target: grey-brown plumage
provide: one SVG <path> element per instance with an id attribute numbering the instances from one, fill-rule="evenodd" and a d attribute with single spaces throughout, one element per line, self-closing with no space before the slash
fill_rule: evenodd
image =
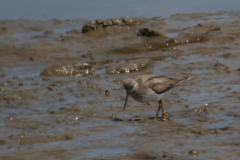
<path id="1" fill-rule="evenodd" d="M 124 108 L 125 109 L 129 95 L 135 100 L 139 102 L 145 103 L 154 101 L 158 101 L 159 103 L 159 108 L 155 118 L 156 121 L 160 107 L 163 110 L 161 99 L 166 91 L 167 91 L 192 78 L 190 77 L 185 77 L 177 79 L 167 77 L 163 76 L 153 75 L 144 75 L 136 78 L 135 79 L 129 78 L 123 83 L 123 87 L 125 88 L 126 92 L 126 99 L 125 103 Z M 163 112 L 163 119 L 165 119 L 164 117 L 167 116 L 164 111 Z"/>
<path id="2" fill-rule="evenodd" d="M 189 79 L 189 77 L 185 77 L 183 78 L 177 79 L 161 76 L 154 76 L 154 77 L 147 79 L 146 82 L 149 88 L 150 88 L 158 94 L 159 94 L 163 93 L 176 86 L 180 84 Z M 141 80 L 141 77 L 140 78 Z"/>

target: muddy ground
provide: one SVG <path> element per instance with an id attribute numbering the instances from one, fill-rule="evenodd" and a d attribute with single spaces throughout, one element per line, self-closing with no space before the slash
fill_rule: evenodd
<path id="1" fill-rule="evenodd" d="M 219 12 L 217 13 L 205 13 L 177 14 L 166 18 L 156 17 L 149 19 L 139 19 L 141 23 L 131 26 L 113 26 L 103 27 L 82 34 L 82 27 L 89 22 L 85 20 L 28 20 L 0 21 L 0 111 L 1 115 L 0 140 L 0 159 L 16 160 L 45 159 L 53 160 L 58 159 L 167 159 L 196 159 L 211 159 L 216 160 L 224 159 L 235 160 L 240 158 L 240 58 L 240 12 Z M 122 86 L 122 81 L 129 77 L 134 77 L 146 74 L 164 75 L 175 78 L 190 76 L 194 78 L 171 91 L 163 98 L 163 104 L 171 119 L 167 121 L 153 121 L 157 108 L 157 102 L 146 104 L 139 103 L 130 98 L 126 110 L 122 113 L 125 97 L 125 91 Z M 139 34 L 140 28 L 149 28 L 162 36 Z M 78 63 L 89 65 L 87 69 L 74 68 Z M 55 68 L 56 73 L 44 74 L 46 70 Z M 82 71 L 86 74 L 78 74 Z M 132 65 L 134 69 L 129 69 Z"/>

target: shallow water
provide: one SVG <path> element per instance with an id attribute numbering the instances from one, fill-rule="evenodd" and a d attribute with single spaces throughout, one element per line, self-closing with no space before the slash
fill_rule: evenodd
<path id="1" fill-rule="evenodd" d="M 173 14 L 180 13 L 207 12 L 230 11 L 235 11 L 239 10 L 240 3 L 239 0 L 210 0 L 212 1 L 204 0 L 199 1 L 185 0 L 180 0 L 182 1 L 174 0 L 163 1 L 155 0 L 148 1 L 140 0 L 130 0 L 132 1 L 124 0 L 119 1 L 115 0 L 100 0 L 102 1 L 90 0 L 87 1 L 83 0 L 72 0 L 68 1 L 62 0 L 50 0 L 52 1 L 44 0 L 25 0 L 20 3 L 18 3 L 18 0 L 13 0 L 9 1 L 2 1 L 0 8 L 0 20 L 13 19 L 28 19 L 47 20 L 55 18 L 60 19 L 90 19 L 88 20 L 102 19 L 131 16 L 135 17 L 148 18 L 159 16 L 167 17 Z M 12 5 L 17 3 L 18 5 Z"/>
<path id="2" fill-rule="evenodd" d="M 158 17 L 145 19 L 140 19 L 143 23 L 137 26 L 128 27 L 102 28 L 85 34 L 81 33 L 81 28 L 89 21 L 83 20 L 9 20 L 0 22 L 0 77 L 0 110 L 1 114 L 0 145 L 1 151 L 0 159 L 140 159 L 239 159 L 239 155 L 240 89 L 239 42 L 240 35 L 239 22 L 239 12 L 219 12 L 215 13 L 204 13 L 178 14 L 165 18 Z M 157 103 L 144 104 L 138 103 L 130 98 L 126 110 L 122 112 L 125 96 L 125 91 L 122 86 L 122 81 L 129 77 L 134 77 L 146 74 L 158 74 L 178 78 L 190 75 L 193 79 L 168 92 L 163 101 L 164 108 L 172 118 L 166 122 L 152 120 L 157 110 Z M 66 65 L 80 62 L 80 63 L 89 63 L 95 70 L 94 75 L 80 77 L 62 76 L 40 76 L 41 72 L 54 65 Z M 127 67 L 129 63 L 149 58 L 153 60 L 152 64 L 135 71 L 127 73 L 109 73 L 108 71 L 123 66 Z M 138 29 L 145 27 L 149 27 L 165 35 L 165 37 L 145 37 L 137 36 Z M 173 38 L 179 42 L 168 45 L 169 38 Z M 197 41 L 198 37 L 203 37 L 201 41 Z"/>

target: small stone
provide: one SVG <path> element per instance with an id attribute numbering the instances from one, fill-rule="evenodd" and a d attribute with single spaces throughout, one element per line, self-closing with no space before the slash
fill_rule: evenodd
<path id="1" fill-rule="evenodd" d="M 65 136 L 66 140 L 72 140 L 74 138 L 72 136 L 68 135 Z"/>
<path id="2" fill-rule="evenodd" d="M 14 76 L 13 79 L 18 80 L 19 78 L 20 77 Z"/>
<path id="3" fill-rule="evenodd" d="M 20 86 L 24 86 L 24 84 L 20 82 L 18 85 Z"/>
<path id="4" fill-rule="evenodd" d="M 82 85 L 84 83 L 80 80 L 76 83 Z"/>
<path id="5" fill-rule="evenodd" d="M 231 126 L 227 126 L 219 129 L 223 131 L 224 131 L 232 129 L 232 127 Z"/>
<path id="6" fill-rule="evenodd" d="M 191 156 L 195 156 L 199 155 L 199 151 L 195 150 L 190 150 L 189 153 Z"/>
<path id="7" fill-rule="evenodd" d="M 7 104 L 11 105 L 11 101 L 9 100 L 8 99 Z"/>
<path id="8" fill-rule="evenodd" d="M 55 90 L 51 87 L 46 88 L 50 91 L 54 91 Z"/>
<path id="9" fill-rule="evenodd" d="M 2 74 L 1 77 L 3 78 L 7 76 L 7 74 Z"/>
<path id="10" fill-rule="evenodd" d="M 169 157 L 165 154 L 164 153 L 162 157 L 165 157 L 163 158 Z"/>
<path id="11" fill-rule="evenodd" d="M 113 118 L 112 121 L 117 122 L 124 121 L 122 119 L 118 118 Z"/>
<path id="12" fill-rule="evenodd" d="M 52 30 L 48 30 L 43 33 L 45 34 L 52 34 L 54 32 Z"/>
<path id="13" fill-rule="evenodd" d="M 109 96 L 110 94 L 109 90 L 106 90 L 105 93 L 106 96 Z"/>
<path id="14" fill-rule="evenodd" d="M 62 102 L 67 100 L 61 97 L 59 100 L 59 102 Z"/>
<path id="15" fill-rule="evenodd" d="M 220 129 L 214 129 L 212 132 L 212 134 L 219 134 L 221 132 Z"/>
<path id="16" fill-rule="evenodd" d="M 210 112 L 209 111 L 209 110 L 210 109 L 206 108 L 202 110 L 206 113 Z"/>
<path id="17" fill-rule="evenodd" d="M 33 57 L 28 58 L 31 60 L 29 61 L 35 61 L 35 58 Z"/>
<path id="18" fill-rule="evenodd" d="M 47 113 L 54 114 L 54 111 L 47 111 L 49 112 Z"/>
<path id="19" fill-rule="evenodd" d="M 6 31 L 9 30 L 5 27 L 2 27 L 1 26 L 0 31 Z"/>

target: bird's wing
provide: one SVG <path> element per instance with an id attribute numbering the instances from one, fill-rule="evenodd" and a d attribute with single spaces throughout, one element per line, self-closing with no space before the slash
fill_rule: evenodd
<path id="1" fill-rule="evenodd" d="M 160 94 L 176 86 L 189 79 L 190 78 L 186 77 L 180 79 L 176 79 L 163 76 L 156 76 L 152 77 L 146 80 L 146 85 L 154 91 L 159 94 Z"/>

